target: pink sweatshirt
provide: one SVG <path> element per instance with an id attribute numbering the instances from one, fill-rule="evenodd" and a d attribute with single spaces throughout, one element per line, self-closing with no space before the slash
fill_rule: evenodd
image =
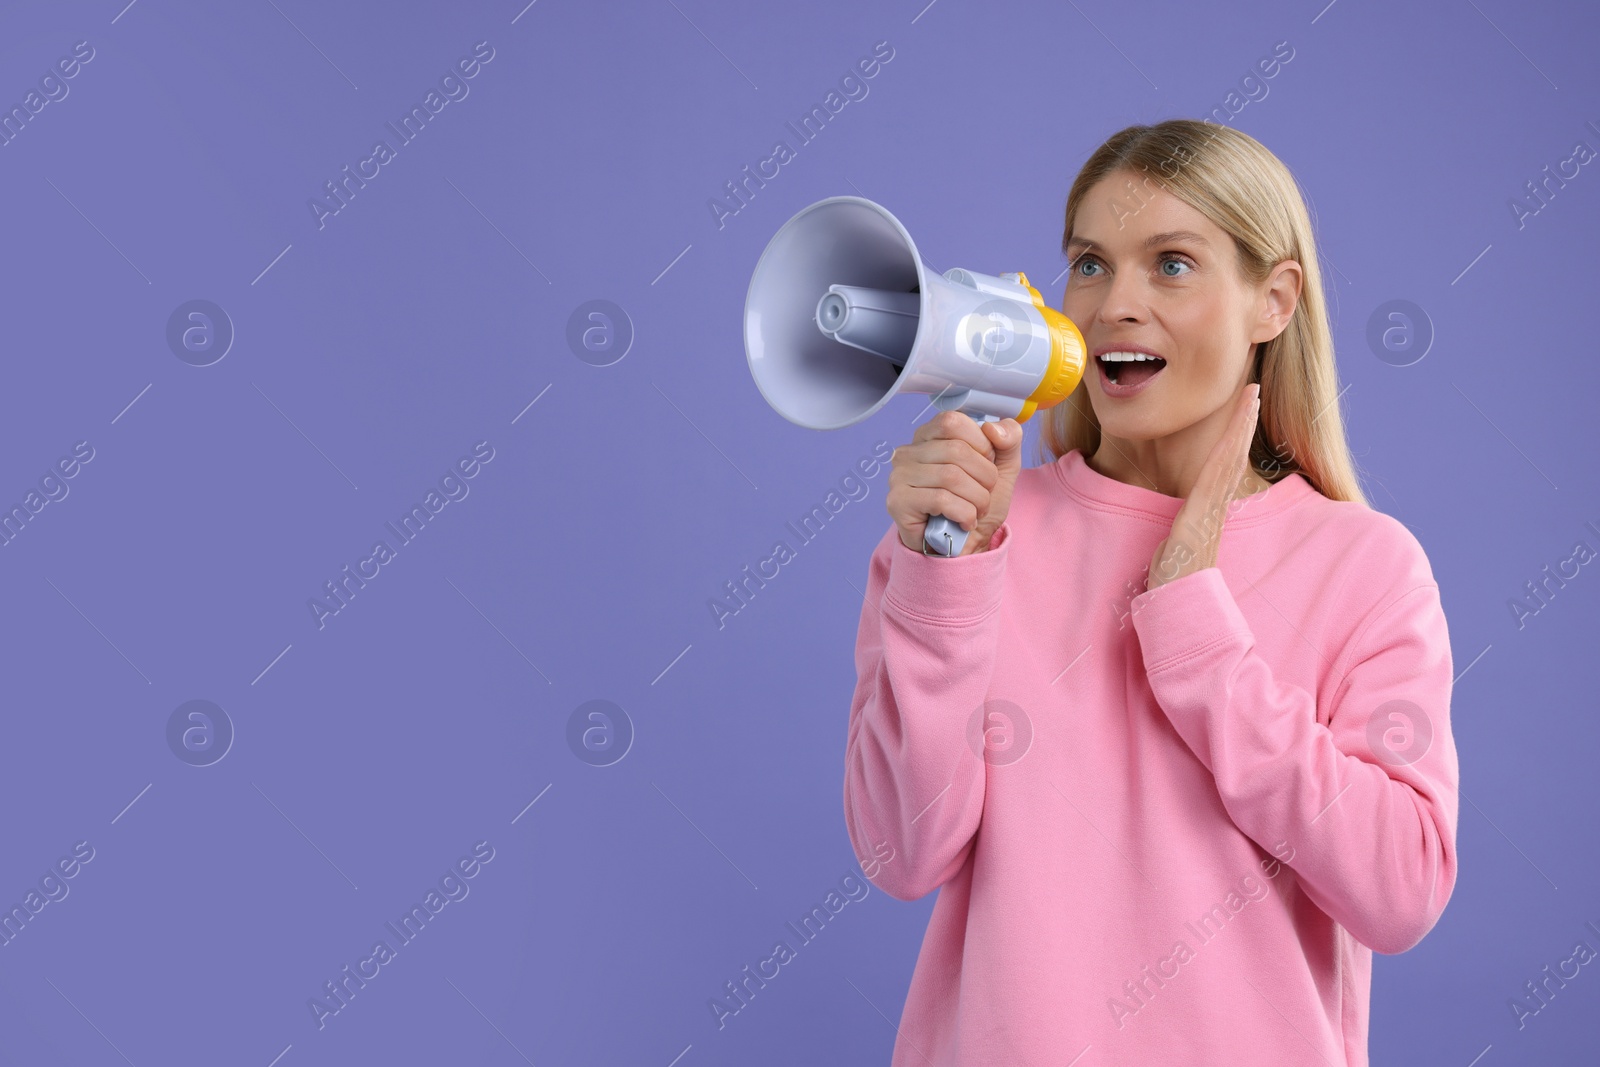
<path id="1" fill-rule="evenodd" d="M 1438 589 L 1421 546 L 1399 520 L 1355 503 L 1327 500 L 1297 473 L 1235 504 L 1222 531 L 1217 564 L 1144 592 L 1145 571 L 1183 501 L 1094 472 L 1076 450 L 1052 464 L 1020 471 L 1010 512 L 988 551 L 948 560 L 905 548 L 892 525 L 872 555 L 855 653 L 858 677 L 849 719 L 843 797 L 847 831 L 873 885 L 906 902 L 939 889 L 900 1020 L 892 1067 L 1366 1064 L 1372 952 L 1399 953 L 1417 944 L 1437 921 L 1456 883 L 1457 755 L 1448 723 L 1453 661 Z"/>

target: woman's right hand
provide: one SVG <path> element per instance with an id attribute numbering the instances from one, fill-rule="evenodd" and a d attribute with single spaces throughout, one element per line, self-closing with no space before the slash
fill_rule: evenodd
<path id="1" fill-rule="evenodd" d="M 1021 463 L 1022 428 L 1014 418 L 980 424 L 964 413 L 944 410 L 916 429 L 911 443 L 894 449 L 886 507 L 899 532 L 901 543 L 914 550 L 923 551 L 927 517 L 944 514 L 969 534 L 960 556 L 985 550 L 993 534 L 1005 520 Z"/>

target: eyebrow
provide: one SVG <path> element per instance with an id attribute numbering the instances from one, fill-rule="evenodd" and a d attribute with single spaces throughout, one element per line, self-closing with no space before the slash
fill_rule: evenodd
<path id="1" fill-rule="evenodd" d="M 1147 249 L 1161 244 L 1184 241 L 1190 242 L 1210 248 L 1210 243 L 1200 234 L 1189 231 L 1169 231 L 1152 235 L 1144 241 L 1143 247 Z M 1097 249 L 1101 246 L 1088 239 L 1073 236 L 1064 247 L 1070 252 L 1074 247 L 1081 247 L 1085 249 Z"/>

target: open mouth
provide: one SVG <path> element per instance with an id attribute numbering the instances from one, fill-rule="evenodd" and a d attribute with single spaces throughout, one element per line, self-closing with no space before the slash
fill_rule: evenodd
<path id="1" fill-rule="evenodd" d="M 1139 385 L 1151 379 L 1167 365 L 1163 358 L 1151 356 L 1143 353 L 1113 352 L 1098 357 L 1097 361 L 1106 379 L 1113 384 L 1124 386 Z"/>

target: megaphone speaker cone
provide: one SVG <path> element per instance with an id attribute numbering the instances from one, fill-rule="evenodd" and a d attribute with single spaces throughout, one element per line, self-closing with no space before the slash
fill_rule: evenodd
<path id="1" fill-rule="evenodd" d="M 895 217 L 877 204 L 859 197 L 833 197 L 808 206 L 783 225 L 764 250 L 753 274 L 745 303 L 744 332 L 746 355 L 757 387 L 771 406 L 791 422 L 813 429 L 838 429 L 861 421 L 893 397 L 904 362 L 893 358 L 900 347 L 908 356 L 921 312 L 924 268 L 911 239 Z M 867 301 L 850 290 L 881 292 L 894 311 L 911 313 L 897 330 L 872 329 Z M 819 306 L 835 285 L 846 291 L 831 309 L 843 319 L 844 337 L 826 331 Z M 887 345 L 890 333 L 905 339 L 884 352 L 867 346 L 874 341 Z"/>

